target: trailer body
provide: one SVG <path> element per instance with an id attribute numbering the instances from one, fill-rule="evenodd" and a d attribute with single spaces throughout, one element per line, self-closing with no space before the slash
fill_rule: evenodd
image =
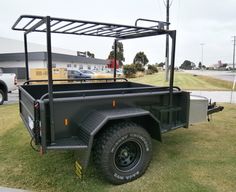
<path id="1" fill-rule="evenodd" d="M 189 103 L 189 93 L 176 88 L 173 95 L 174 105 L 170 108 L 168 104 L 168 87 L 157 87 L 129 82 L 110 82 L 108 83 L 95 83 L 73 84 L 55 84 L 53 88 L 55 90 L 53 104 L 54 108 L 55 130 L 52 129 L 50 123 L 50 114 L 49 101 L 47 95 L 47 85 L 26 85 L 20 86 L 19 92 L 20 98 L 20 114 L 27 128 L 31 135 L 41 146 L 42 153 L 50 149 L 91 149 L 93 143 L 93 139 L 97 133 L 113 121 L 133 121 L 141 124 L 147 128 L 153 138 L 161 141 L 161 133 L 181 127 L 188 127 Z M 83 159 L 83 165 L 88 165 Z"/>
<path id="2" fill-rule="evenodd" d="M 206 106 L 207 98 L 200 101 L 197 99 L 191 101 L 189 92 L 180 90 L 180 88 L 173 86 L 174 78 L 174 65 L 175 53 L 176 31 L 166 29 L 169 23 L 144 19 L 138 19 L 133 26 L 77 20 L 27 15 L 21 15 L 11 29 L 24 31 L 24 37 L 26 72 L 27 81 L 19 89 L 19 95 L 20 115 L 34 142 L 39 148 L 42 155 L 49 150 L 75 150 L 78 154 L 78 159 L 76 165 L 78 176 L 87 167 L 92 149 L 94 151 L 95 163 L 101 171 L 106 179 L 115 184 L 121 184 L 134 180 L 144 174 L 151 160 L 152 154 L 152 145 L 151 138 L 161 141 L 161 134 L 179 128 L 187 128 L 191 122 L 206 120 L 207 114 L 216 112 L 221 110 L 214 105 Z M 62 34 L 67 34 L 115 38 L 114 45 L 114 77 L 110 79 L 67 79 L 55 80 L 52 76 L 52 67 L 51 38 L 51 33 Z M 172 41 L 171 58 L 171 68 L 169 86 L 165 87 L 160 87 L 130 82 L 123 78 L 116 78 L 117 56 L 117 41 L 153 36 L 157 35 L 166 35 L 170 36 Z M 32 32 L 40 32 L 46 34 L 47 49 L 47 64 L 48 80 L 30 80 L 29 75 L 27 35 Z M 149 22 L 156 24 L 149 27 L 138 26 L 139 22 Z M 198 118 L 190 118 L 190 114 L 196 115 L 197 109 L 204 114 Z M 65 81 L 74 82 L 69 84 L 64 83 Z M 44 81 L 48 84 L 37 84 Z M 55 84 L 58 80 L 62 84 Z"/>

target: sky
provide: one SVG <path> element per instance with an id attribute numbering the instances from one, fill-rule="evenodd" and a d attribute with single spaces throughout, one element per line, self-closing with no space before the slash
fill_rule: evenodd
<path id="1" fill-rule="evenodd" d="M 171 4 L 170 11 L 170 29 L 177 30 L 176 59 L 176 65 L 180 66 L 184 60 L 189 60 L 197 64 L 203 59 L 203 64 L 207 66 L 217 63 L 220 59 L 224 63 L 232 63 L 233 57 L 233 38 L 236 34 L 236 0 L 170 0 Z M 42 0 L 38 1 L 32 0 L 0 0 L 0 37 L 23 40 L 23 32 L 14 31 L 10 29 L 18 17 L 23 14 L 47 16 L 83 20 L 103 22 L 130 25 L 134 25 L 136 19 L 141 18 L 165 21 L 166 15 L 166 9 L 164 3 L 167 0 L 103 0 L 97 1 L 87 0 L 83 1 L 79 0 Z M 97 58 L 107 59 L 111 49 L 114 39 L 89 37 L 68 35 L 52 35 L 52 42 L 53 46 L 76 51 L 89 51 L 94 53 Z M 130 64 L 138 51 L 142 51 L 146 54 L 150 64 L 159 63 L 165 61 L 165 36 L 143 38 L 132 40 L 122 41 L 124 48 L 125 63 Z M 43 35 L 34 34 L 30 34 L 29 41 L 40 44 L 44 44 L 45 39 Z M 149 26 L 143 23 L 139 25 Z"/>

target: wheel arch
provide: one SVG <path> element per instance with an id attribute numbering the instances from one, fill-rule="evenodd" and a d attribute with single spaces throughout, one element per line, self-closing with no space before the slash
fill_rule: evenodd
<path id="1" fill-rule="evenodd" d="M 91 113 L 87 119 L 84 119 L 83 124 L 81 124 L 82 131 L 84 134 L 82 135 L 87 135 L 86 138 L 88 138 L 88 148 L 86 152 L 78 155 L 80 156 L 79 161 L 84 169 L 87 167 L 92 149 L 96 143 L 97 139 L 98 138 L 111 126 L 115 124 L 119 124 L 123 122 L 132 122 L 141 126 L 148 132 L 151 138 L 161 141 L 161 130 L 160 123 L 150 112 L 143 109 L 137 108 L 126 108 L 118 110 L 114 110 L 96 111 Z"/>
<path id="2" fill-rule="evenodd" d="M 94 139 L 95 139 L 101 135 L 106 129 L 114 124 L 124 122 L 132 122 L 139 125 L 145 129 L 149 134 L 151 138 L 157 140 L 161 142 L 162 141 L 161 132 L 160 122 L 154 117 L 150 114 L 145 114 L 147 115 L 131 116 L 127 116 L 125 119 L 124 117 L 120 118 L 109 119 L 102 125 L 97 129 L 94 135 Z"/>

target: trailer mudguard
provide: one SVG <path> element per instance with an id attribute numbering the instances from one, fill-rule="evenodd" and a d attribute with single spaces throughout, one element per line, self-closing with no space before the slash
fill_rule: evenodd
<path id="1" fill-rule="evenodd" d="M 150 134 L 153 138 L 158 140 L 161 141 L 161 130 L 160 123 L 150 112 L 140 108 L 119 108 L 121 109 L 113 108 L 115 109 L 103 110 L 96 110 L 92 112 L 78 125 L 82 134 L 80 134 L 84 137 L 82 139 L 88 143 L 88 147 L 86 151 L 78 151 L 78 155 L 79 161 L 84 170 L 86 168 L 88 163 L 91 151 L 93 145 L 94 139 L 98 133 L 99 133 L 105 129 L 107 124 L 110 123 L 118 123 L 116 122 L 120 120 L 123 121 L 132 121 L 137 123 L 144 127 Z M 148 122 L 148 124 L 142 124 L 142 122 Z M 146 121 L 147 119 L 148 117 L 148 121 Z"/>

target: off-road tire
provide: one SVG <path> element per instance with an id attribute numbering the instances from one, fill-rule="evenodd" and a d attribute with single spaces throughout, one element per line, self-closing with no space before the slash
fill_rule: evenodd
<path id="1" fill-rule="evenodd" d="M 95 164 L 100 171 L 104 175 L 105 179 L 114 184 L 121 184 L 129 182 L 138 178 L 143 175 L 148 167 L 151 160 L 152 154 L 152 144 L 151 139 L 148 133 L 145 129 L 138 125 L 133 123 L 119 123 L 121 124 L 116 124 L 106 129 L 97 139 L 94 148 L 94 160 Z"/>
<path id="2" fill-rule="evenodd" d="M 4 93 L 0 88 L 0 104 L 1 106 L 4 102 Z"/>

